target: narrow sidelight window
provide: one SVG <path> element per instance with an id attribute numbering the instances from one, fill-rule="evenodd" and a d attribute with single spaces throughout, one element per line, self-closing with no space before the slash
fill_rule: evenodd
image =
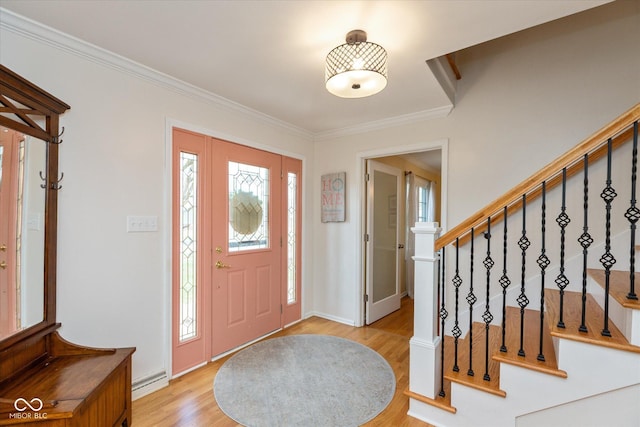
<path id="1" fill-rule="evenodd" d="M 180 152 L 180 236 L 179 240 L 180 248 L 179 262 L 180 266 L 180 307 L 180 325 L 179 340 L 183 342 L 196 337 L 198 332 L 197 317 L 197 208 L 197 192 L 198 156 L 190 153 Z"/>

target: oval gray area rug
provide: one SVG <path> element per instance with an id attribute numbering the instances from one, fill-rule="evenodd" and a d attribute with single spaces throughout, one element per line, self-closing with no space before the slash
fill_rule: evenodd
<path id="1" fill-rule="evenodd" d="M 214 380 L 214 394 L 219 407 L 228 416 L 240 424 L 251 427 L 299 426 L 336 427 L 358 426 L 374 418 L 389 404 L 395 392 L 396 379 L 392 369 L 384 358 L 368 347 L 347 339 L 323 335 L 292 335 L 259 342 L 239 352 L 223 364 Z"/>

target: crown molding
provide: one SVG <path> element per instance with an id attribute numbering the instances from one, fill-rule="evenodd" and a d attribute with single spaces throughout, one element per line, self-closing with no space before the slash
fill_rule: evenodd
<path id="1" fill-rule="evenodd" d="M 97 46 L 0 7 L 0 28 L 30 39 L 53 47 L 106 67 L 122 72 L 193 99 L 207 103 L 226 110 L 242 114 L 260 122 L 311 141 L 313 137 L 313 133 L 240 104 L 185 82 Z"/>
<path id="2" fill-rule="evenodd" d="M 314 142 L 323 141 L 340 137 L 364 133 L 387 128 L 405 125 L 432 119 L 447 117 L 453 109 L 453 104 L 441 107 L 393 117 L 338 129 L 320 132 L 314 134 Z"/>

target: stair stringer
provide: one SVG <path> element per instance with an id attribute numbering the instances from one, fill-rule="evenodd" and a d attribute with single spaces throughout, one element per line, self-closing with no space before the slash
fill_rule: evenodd
<path id="1" fill-rule="evenodd" d="M 504 398 L 487 393 L 456 383 L 451 383 L 451 405 L 458 410 L 454 415 L 437 408 L 411 399 L 409 414 L 436 426 L 511 427 L 515 426 L 518 417 L 594 396 L 604 394 L 623 388 L 640 384 L 640 354 L 626 351 L 618 350 L 561 338 L 556 340 L 558 368 L 567 372 L 569 378 L 556 377 L 513 365 L 500 363 L 500 389 L 505 390 L 508 395 Z M 558 420 L 549 419 L 545 425 L 567 425 Z M 624 401 L 618 403 L 621 409 L 631 403 Z M 616 407 L 608 407 L 607 411 L 616 411 Z"/>
<path id="2" fill-rule="evenodd" d="M 632 402 L 637 402 L 640 398 L 640 385 L 635 385 L 571 402 L 520 416 L 516 420 L 516 427 L 539 427 L 544 425 L 548 427 L 565 427 L 569 426 L 592 427 L 614 426 L 619 427 L 640 427 L 640 413 Z M 620 401 L 625 401 L 631 404 L 622 406 L 616 403 Z M 610 407 L 615 407 L 617 411 L 602 410 Z"/>

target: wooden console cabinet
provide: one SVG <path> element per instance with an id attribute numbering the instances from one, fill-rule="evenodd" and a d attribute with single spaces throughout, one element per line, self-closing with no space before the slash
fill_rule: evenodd
<path id="1" fill-rule="evenodd" d="M 34 358 L 0 385 L 0 425 L 18 425 L 44 427 L 80 427 L 121 426 L 126 427 L 131 425 L 131 356 L 135 349 L 131 348 L 113 349 L 94 349 L 74 345 L 62 339 L 57 332 L 53 331 L 37 338 L 23 347 L 0 353 L 0 369 L 10 371 L 16 368 L 15 364 Z"/>

